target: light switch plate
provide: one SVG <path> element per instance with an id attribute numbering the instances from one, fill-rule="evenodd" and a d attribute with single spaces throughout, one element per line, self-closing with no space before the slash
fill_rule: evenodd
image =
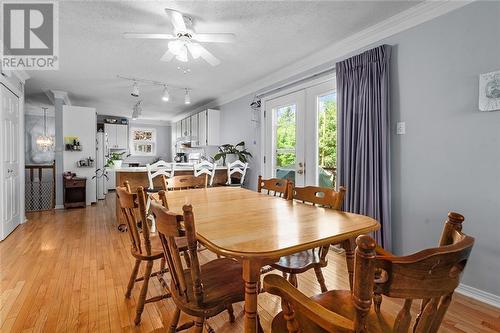
<path id="1" fill-rule="evenodd" d="M 396 134 L 399 135 L 404 135 L 406 132 L 405 126 L 405 122 L 397 122 L 396 130 Z"/>

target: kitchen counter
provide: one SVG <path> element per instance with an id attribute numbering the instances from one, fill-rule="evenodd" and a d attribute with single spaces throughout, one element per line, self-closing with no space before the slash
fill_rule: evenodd
<path id="1" fill-rule="evenodd" d="M 146 167 L 121 167 L 119 168 L 109 168 L 109 171 L 113 171 L 115 175 L 115 182 L 116 186 L 122 186 L 126 180 L 134 193 L 140 185 L 144 189 L 148 188 L 149 184 L 147 169 Z M 223 166 L 217 166 L 212 186 L 224 186 L 227 182 L 227 167 Z M 193 175 L 194 172 L 192 163 L 175 163 L 174 174 L 177 175 Z M 121 211 L 119 208 L 119 201 L 116 199 L 116 217 L 118 224 L 123 223 Z M 155 188 L 163 188 L 164 186 L 161 177 L 158 177 L 153 180 Z"/>
<path id="2" fill-rule="evenodd" d="M 145 167 L 121 167 L 119 168 L 107 168 L 110 170 L 117 172 L 139 172 L 137 173 L 147 172 L 147 168 Z M 174 171 L 192 171 L 193 169 L 194 164 L 190 163 L 172 163 L 174 166 Z M 217 165 L 215 170 L 227 170 L 227 166 L 221 166 Z"/>

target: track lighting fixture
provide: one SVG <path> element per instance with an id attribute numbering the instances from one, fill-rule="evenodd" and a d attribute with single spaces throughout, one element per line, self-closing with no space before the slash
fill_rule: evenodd
<path id="1" fill-rule="evenodd" d="M 134 105 L 133 109 L 132 118 L 134 120 L 138 119 L 142 112 L 142 108 L 141 103 L 143 101 L 139 101 Z"/>
<path id="2" fill-rule="evenodd" d="M 170 94 L 173 90 L 175 92 L 179 91 L 184 91 L 185 93 L 184 104 L 191 104 L 190 89 L 176 86 L 168 84 L 167 82 L 151 80 L 133 77 L 129 77 L 118 75 L 116 76 L 121 79 L 133 82 L 131 93 L 132 96 L 136 97 L 140 96 L 139 84 L 142 86 L 163 87 L 162 92 L 161 99 L 165 102 L 170 102 Z M 140 114 L 140 110 L 137 113 L 136 109 L 137 105 L 140 108 L 140 103 L 137 103 L 134 107 L 134 112 L 132 116 L 137 118 Z M 187 68 L 188 69 L 184 69 L 184 73 L 191 71 Z"/>
<path id="3" fill-rule="evenodd" d="M 169 92 L 166 84 L 164 87 L 162 99 L 163 101 L 168 102 L 170 98 Z"/>
<path id="4" fill-rule="evenodd" d="M 138 85 L 136 81 L 134 81 L 131 93 L 131 95 L 135 97 L 139 97 L 139 89 Z"/>

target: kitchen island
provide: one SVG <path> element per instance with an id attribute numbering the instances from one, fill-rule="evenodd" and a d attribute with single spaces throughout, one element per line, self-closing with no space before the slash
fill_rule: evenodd
<path id="1" fill-rule="evenodd" d="M 132 191 L 136 192 L 137 187 L 141 186 L 146 190 L 149 186 L 147 167 L 121 167 L 112 169 L 115 173 L 115 182 L 116 186 L 123 186 L 124 182 L 128 181 Z M 223 166 L 216 166 L 215 176 L 212 183 L 212 186 L 224 186 L 227 182 L 227 167 Z M 194 171 L 192 163 L 174 163 L 174 175 L 192 175 Z M 116 216 L 118 224 L 123 223 L 118 200 L 116 202 Z M 153 181 L 155 188 L 162 188 L 164 185 L 161 177 L 157 177 Z"/>

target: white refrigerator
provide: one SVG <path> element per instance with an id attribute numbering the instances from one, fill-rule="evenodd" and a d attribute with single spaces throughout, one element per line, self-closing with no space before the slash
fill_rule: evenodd
<path id="1" fill-rule="evenodd" d="M 108 151 L 106 133 L 99 131 L 96 137 L 96 174 L 95 176 L 97 185 L 96 187 L 97 195 L 97 199 L 101 200 L 104 199 L 108 191 L 107 186 L 109 176 L 105 166 L 107 158 Z"/>

